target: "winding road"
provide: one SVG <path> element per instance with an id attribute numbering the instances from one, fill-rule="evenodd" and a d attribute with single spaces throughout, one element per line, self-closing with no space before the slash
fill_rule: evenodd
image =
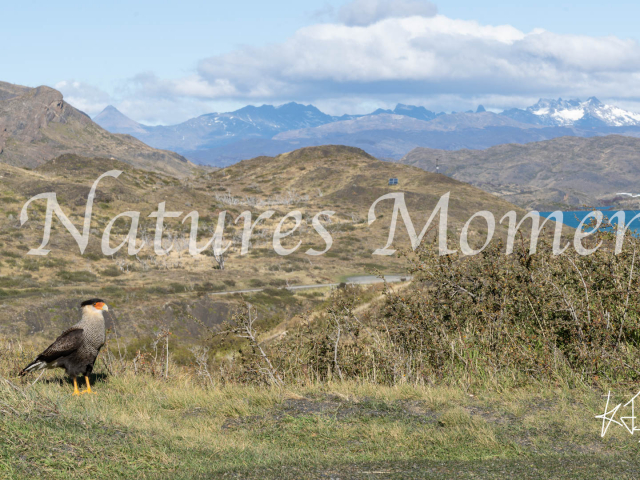
<path id="1" fill-rule="evenodd" d="M 382 283 L 383 279 L 373 275 L 364 275 L 358 276 L 348 277 L 344 283 L 350 285 L 362 285 Z M 294 286 L 283 287 L 290 291 L 331 287 L 335 287 L 341 284 L 339 283 L 327 283 L 323 284 L 297 285 Z M 265 289 L 271 287 L 261 287 L 259 288 L 219 292 L 210 292 L 209 295 L 226 295 L 246 293 L 254 293 L 264 291 Z M 395 283 L 409 281 L 413 278 L 408 275 L 403 276 L 399 275 L 385 275 L 384 280 L 389 283 Z"/>

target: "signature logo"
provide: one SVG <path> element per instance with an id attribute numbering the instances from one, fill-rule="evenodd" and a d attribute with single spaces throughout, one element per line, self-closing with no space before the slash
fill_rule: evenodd
<path id="1" fill-rule="evenodd" d="M 624 404 L 620 403 L 610 408 L 611 398 L 611 393 L 609 390 L 607 397 L 607 401 L 604 413 L 595 417 L 602 420 L 601 437 L 604 437 L 611 424 L 614 423 L 625 428 L 632 436 L 635 431 L 640 431 L 636 426 L 635 404 L 640 392 L 639 392 L 626 403 Z M 629 416 L 620 416 L 625 412 L 629 412 L 629 406 L 631 415 Z M 617 421 L 615 416 L 620 414 Z M 622 407 L 623 411 L 619 411 Z"/>

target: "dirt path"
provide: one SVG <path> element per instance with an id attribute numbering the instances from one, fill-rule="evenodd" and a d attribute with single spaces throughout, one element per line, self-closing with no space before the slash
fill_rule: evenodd
<path id="1" fill-rule="evenodd" d="M 382 279 L 373 275 L 360 276 L 348 277 L 346 282 L 343 282 L 348 285 L 364 285 L 382 283 Z M 318 284 L 300 285 L 285 287 L 288 290 L 292 291 L 309 289 L 335 287 L 341 284 L 339 283 L 327 283 L 323 284 Z M 226 295 L 248 293 L 255 293 L 263 291 L 268 287 L 263 287 L 259 288 L 218 292 L 210 292 L 209 295 Z M 392 283 L 407 282 L 411 280 L 412 276 L 389 275 L 385 275 L 384 278 L 388 283 Z"/>

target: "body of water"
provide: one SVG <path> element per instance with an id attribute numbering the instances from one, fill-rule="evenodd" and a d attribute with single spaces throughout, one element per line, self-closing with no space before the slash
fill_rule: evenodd
<path id="1" fill-rule="evenodd" d="M 577 228 L 582 220 L 593 210 L 585 210 L 583 211 L 563 211 L 563 224 L 575 228 Z M 611 210 L 603 208 L 599 208 L 603 213 L 604 217 L 610 218 L 619 211 L 623 211 L 625 215 L 625 224 L 628 224 L 636 215 L 640 214 L 640 210 Z M 632 222 L 628 230 L 629 232 L 640 233 L 640 217 Z M 539 212 L 541 216 L 546 218 L 554 212 Z"/>

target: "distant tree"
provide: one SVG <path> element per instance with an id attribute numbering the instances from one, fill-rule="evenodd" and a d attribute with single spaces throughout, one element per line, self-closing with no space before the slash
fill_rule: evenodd
<path id="1" fill-rule="evenodd" d="M 220 270 L 224 270 L 225 266 L 226 256 L 226 252 L 222 251 L 218 252 L 217 254 L 213 246 L 212 247 L 211 251 L 213 257 L 217 264 Z"/>

